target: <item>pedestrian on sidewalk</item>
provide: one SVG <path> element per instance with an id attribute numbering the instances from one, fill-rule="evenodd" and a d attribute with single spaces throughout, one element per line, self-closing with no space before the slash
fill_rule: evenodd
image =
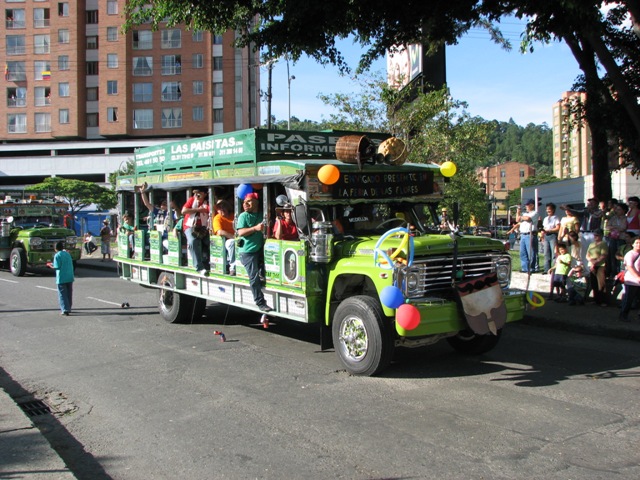
<path id="1" fill-rule="evenodd" d="M 548 270 L 548 274 L 552 274 L 552 278 L 550 290 L 549 299 L 553 299 L 554 289 L 557 295 L 557 302 L 566 302 L 566 291 L 567 275 L 571 267 L 571 255 L 568 253 L 566 244 L 562 243 L 558 243 L 558 255 L 555 262 L 555 265 Z"/>
<path id="2" fill-rule="evenodd" d="M 545 259 L 544 272 L 547 272 L 554 266 L 558 249 L 558 235 L 560 228 L 560 220 L 556 215 L 556 205 L 553 203 L 547 203 L 545 208 L 547 214 L 543 221 L 543 247 Z"/>
<path id="3" fill-rule="evenodd" d="M 569 271 L 567 278 L 568 305 L 573 306 L 579 304 L 584 305 L 585 296 L 588 289 L 588 278 L 585 277 L 584 272 L 584 267 L 580 264 L 578 264 Z"/>
<path id="4" fill-rule="evenodd" d="M 55 246 L 56 255 L 54 255 L 53 262 L 48 262 L 47 266 L 56 270 L 56 281 L 58 292 L 58 298 L 61 314 L 67 316 L 71 313 L 74 276 L 73 260 L 71 256 L 64 248 L 63 241 L 58 241 Z"/>
<path id="5" fill-rule="evenodd" d="M 111 255 L 110 248 L 112 232 L 109 225 L 109 222 L 106 218 L 103 222 L 103 226 L 100 231 L 101 243 L 101 252 L 103 256 L 101 262 L 104 262 L 106 257 L 111 261 Z"/>
<path id="6" fill-rule="evenodd" d="M 594 241 L 588 247 L 586 253 L 590 275 L 590 284 L 593 290 L 595 302 L 601 306 L 608 306 L 606 280 L 606 263 L 608 256 L 608 248 L 606 243 L 603 238 L 603 230 L 597 227 L 593 233 Z"/>
<path id="7" fill-rule="evenodd" d="M 636 238 L 633 243 L 633 250 L 629 251 L 625 256 L 624 261 L 626 269 L 624 276 L 624 283 L 625 293 L 622 300 L 622 304 L 619 319 L 624 322 L 629 322 L 628 314 L 631 309 L 633 304 L 640 292 L 640 238 Z"/>
<path id="8" fill-rule="evenodd" d="M 520 207 L 517 208 L 516 217 L 516 221 L 520 223 L 519 231 L 521 240 L 520 247 L 520 252 L 521 268 L 523 273 L 535 273 L 538 269 L 538 247 L 537 226 L 539 217 L 534 199 L 528 199 L 525 204 L 526 211 L 522 212 Z"/>

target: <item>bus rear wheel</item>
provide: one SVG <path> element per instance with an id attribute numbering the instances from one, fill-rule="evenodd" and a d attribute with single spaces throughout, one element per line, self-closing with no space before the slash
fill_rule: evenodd
<path id="1" fill-rule="evenodd" d="M 175 279 L 173 273 L 162 272 L 159 277 L 157 284 L 160 286 L 158 300 L 159 312 L 162 318 L 169 323 L 182 323 L 188 321 L 193 313 L 194 299 L 188 295 L 180 294 L 175 292 Z"/>

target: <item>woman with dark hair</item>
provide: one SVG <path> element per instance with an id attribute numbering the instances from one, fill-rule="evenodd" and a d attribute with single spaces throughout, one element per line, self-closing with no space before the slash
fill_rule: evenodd
<path id="1" fill-rule="evenodd" d="M 620 247 L 626 243 L 623 235 L 627 229 L 627 219 L 626 215 L 628 211 L 628 207 L 626 204 L 618 203 L 613 208 L 613 215 L 608 218 L 607 224 L 608 236 L 605 237 L 609 246 L 609 258 L 607 264 L 607 273 L 609 277 L 614 276 L 619 272 L 619 263 L 616 259 L 616 253 Z"/>
<path id="2" fill-rule="evenodd" d="M 193 188 L 193 194 L 187 201 L 182 209 L 182 214 L 185 215 L 183 222 L 183 230 L 187 240 L 188 248 L 192 261 L 194 267 L 200 274 L 205 275 L 208 271 L 208 259 L 205 263 L 203 259 L 204 254 L 208 253 L 210 244 L 209 235 L 209 205 L 207 200 L 208 194 L 205 189 Z"/>

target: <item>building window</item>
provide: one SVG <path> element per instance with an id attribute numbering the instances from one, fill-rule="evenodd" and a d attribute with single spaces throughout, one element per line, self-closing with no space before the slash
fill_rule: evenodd
<path id="1" fill-rule="evenodd" d="M 70 34 L 68 29 L 59 29 L 58 32 L 58 43 L 61 44 L 66 44 L 70 43 Z"/>
<path id="2" fill-rule="evenodd" d="M 162 109 L 162 128 L 178 128 L 182 127 L 182 108 L 168 108 L 166 109 Z"/>
<path id="3" fill-rule="evenodd" d="M 116 107 L 108 107 L 107 110 L 107 120 L 110 124 L 111 123 L 117 122 L 118 118 L 118 108 Z"/>
<path id="4" fill-rule="evenodd" d="M 40 133 L 51 132 L 51 113 L 35 113 L 35 129 L 36 133 Z"/>
<path id="5" fill-rule="evenodd" d="M 221 71 L 223 68 L 223 57 L 219 56 L 215 56 L 217 57 L 213 57 L 213 70 L 216 71 Z"/>
<path id="6" fill-rule="evenodd" d="M 24 61 L 10 61 L 6 62 L 5 75 L 8 81 L 26 81 L 26 67 Z"/>
<path id="7" fill-rule="evenodd" d="M 153 129 L 153 109 L 134 109 L 133 114 L 133 129 Z"/>
<path id="8" fill-rule="evenodd" d="M 50 53 L 50 37 L 47 33 L 46 35 L 34 35 L 34 54 L 46 54 Z"/>
<path id="9" fill-rule="evenodd" d="M 192 67 L 195 68 L 200 69 L 204 67 L 204 58 L 203 54 L 193 54 L 192 59 Z"/>
<path id="10" fill-rule="evenodd" d="M 525 171 L 524 169 L 520 169 L 520 178 L 524 178 L 525 176 Z"/>
<path id="11" fill-rule="evenodd" d="M 44 28 L 50 26 L 50 13 L 49 8 L 36 8 L 33 10 L 34 24 L 34 28 Z"/>
<path id="12" fill-rule="evenodd" d="M 58 96 L 61 97 L 69 97 L 70 95 L 70 84 L 67 82 L 62 82 L 58 84 Z"/>
<path id="13" fill-rule="evenodd" d="M 163 101 L 177 101 L 181 100 L 181 82 L 162 82 L 161 99 Z"/>
<path id="14" fill-rule="evenodd" d="M 145 30 L 135 30 L 132 32 L 133 44 L 133 50 L 141 50 L 152 49 L 153 44 L 152 39 L 152 32 Z"/>
<path id="15" fill-rule="evenodd" d="M 6 9 L 5 14 L 6 29 L 21 29 L 26 27 L 25 9 Z"/>
<path id="16" fill-rule="evenodd" d="M 62 71 L 69 70 L 69 56 L 65 55 L 62 55 L 58 57 L 58 70 Z"/>
<path id="17" fill-rule="evenodd" d="M 107 54 L 107 68 L 114 69 L 114 68 L 118 68 L 118 55 L 116 54 Z"/>
<path id="18" fill-rule="evenodd" d="M 217 34 L 213 36 L 213 44 L 216 45 L 222 45 L 223 41 L 223 39 L 222 35 L 219 35 Z"/>
<path id="19" fill-rule="evenodd" d="M 86 12 L 86 24 L 98 24 L 98 10 L 89 10 L 87 11 Z"/>
<path id="20" fill-rule="evenodd" d="M 193 107 L 192 116 L 192 120 L 198 122 L 203 121 L 204 117 L 204 108 L 201 106 L 195 106 L 197 107 Z"/>
<path id="21" fill-rule="evenodd" d="M 223 95 L 223 83 L 221 82 L 217 82 L 213 84 L 213 96 L 216 97 L 222 97 Z"/>
<path id="22" fill-rule="evenodd" d="M 69 3 L 67 2 L 61 2 L 59 3 L 58 4 L 58 16 L 65 17 L 69 17 Z"/>
<path id="23" fill-rule="evenodd" d="M 153 73 L 153 57 L 133 57 L 133 76 L 151 76 Z"/>
<path id="24" fill-rule="evenodd" d="M 133 102 L 152 102 L 152 83 L 133 83 Z"/>
<path id="25" fill-rule="evenodd" d="M 170 29 L 161 31 L 161 49 L 177 48 L 181 48 L 181 30 L 177 29 Z"/>
<path id="26" fill-rule="evenodd" d="M 504 190 L 506 189 L 506 182 L 502 181 L 501 184 L 501 189 Z"/>
<path id="27" fill-rule="evenodd" d="M 99 97 L 99 89 L 96 87 L 88 87 L 86 90 L 86 97 L 87 101 L 98 101 Z"/>
<path id="28" fill-rule="evenodd" d="M 98 49 L 98 37 L 97 35 L 95 36 L 87 36 L 86 39 L 86 49 L 89 50 L 94 50 Z"/>
<path id="29" fill-rule="evenodd" d="M 27 133 L 27 118 L 26 114 L 10 114 L 7 119 L 8 133 Z"/>
<path id="30" fill-rule="evenodd" d="M 506 171 L 502 169 L 500 171 L 500 177 L 502 178 L 506 178 Z"/>
<path id="31" fill-rule="evenodd" d="M 181 55 L 163 55 L 161 61 L 161 75 L 172 75 L 181 74 Z"/>
<path id="32" fill-rule="evenodd" d="M 107 27 L 107 41 L 112 42 L 117 41 L 118 39 L 118 28 L 116 27 Z"/>
<path id="33" fill-rule="evenodd" d="M 99 117 L 98 113 L 87 113 L 86 116 L 86 121 L 87 127 L 98 127 L 99 125 Z"/>
<path id="34" fill-rule="evenodd" d="M 117 15 L 118 13 L 118 1 L 116 0 L 107 0 L 107 14 L 110 15 Z"/>
<path id="35" fill-rule="evenodd" d="M 118 81 L 116 80 L 111 80 L 107 81 L 107 94 L 110 95 L 117 95 L 118 93 Z"/>
<path id="36" fill-rule="evenodd" d="M 204 93 L 204 82 L 202 81 L 193 81 L 193 94 L 196 95 L 200 95 Z"/>
<path id="37" fill-rule="evenodd" d="M 89 75 L 98 75 L 99 73 L 99 62 L 95 61 L 87 61 L 86 64 L 86 74 Z"/>
<path id="38" fill-rule="evenodd" d="M 51 92 L 50 87 L 35 87 L 34 92 L 34 106 L 46 106 L 51 104 Z"/>
<path id="39" fill-rule="evenodd" d="M 7 88 L 7 107 L 26 107 L 26 93 L 27 91 L 25 87 L 16 87 L 12 88 Z"/>
<path id="40" fill-rule="evenodd" d="M 34 61 L 34 80 L 50 80 L 51 73 L 50 70 L 50 61 Z"/>
<path id="41" fill-rule="evenodd" d="M 25 35 L 7 35 L 5 40 L 6 48 L 6 55 L 19 55 L 26 54 L 26 44 Z"/>
<path id="42" fill-rule="evenodd" d="M 192 41 L 195 42 L 202 42 L 204 39 L 204 32 L 202 31 L 197 30 L 192 32 Z"/>
<path id="43" fill-rule="evenodd" d="M 223 113 L 223 109 L 215 109 L 213 110 L 214 118 L 214 123 L 223 123 L 224 117 Z"/>
<path id="44" fill-rule="evenodd" d="M 62 124 L 69 124 L 70 122 L 70 113 L 68 109 L 60 109 L 58 113 L 59 113 L 59 123 Z"/>

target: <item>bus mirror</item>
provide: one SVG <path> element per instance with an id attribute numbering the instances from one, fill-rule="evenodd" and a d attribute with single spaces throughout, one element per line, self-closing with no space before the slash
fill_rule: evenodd
<path id="1" fill-rule="evenodd" d="M 294 211 L 294 220 L 298 229 L 302 232 L 304 236 L 309 237 L 311 232 L 310 231 L 309 224 L 306 207 L 303 203 L 295 206 Z"/>

